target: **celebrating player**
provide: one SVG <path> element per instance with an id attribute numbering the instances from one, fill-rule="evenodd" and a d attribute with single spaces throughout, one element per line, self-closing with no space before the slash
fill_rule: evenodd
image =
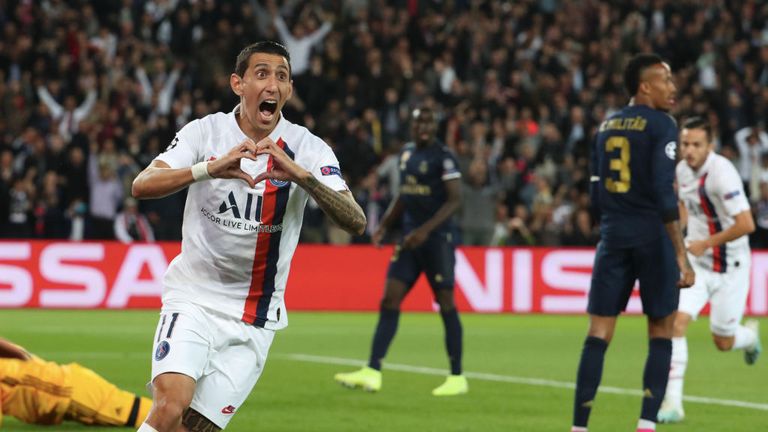
<path id="1" fill-rule="evenodd" d="M 395 249 L 389 268 L 377 326 L 375 331 L 368 365 L 355 372 L 335 374 L 335 380 L 348 387 L 359 387 L 369 391 L 379 391 L 382 384 L 381 364 L 397 330 L 401 303 L 421 273 L 425 273 L 439 307 L 445 330 L 445 340 L 451 371 L 445 382 L 433 390 L 433 395 L 440 396 L 458 395 L 468 391 L 467 379 L 462 375 L 462 328 L 454 301 L 454 266 L 455 262 L 453 234 L 455 227 L 451 217 L 460 206 L 460 173 L 455 159 L 451 153 L 435 139 L 437 126 L 434 112 L 428 108 L 414 110 L 412 121 L 412 133 L 414 142 L 404 147 L 400 155 L 400 169 L 401 185 L 398 197 L 392 202 L 372 238 L 378 246 L 389 227 L 402 215 L 405 236 Z"/>
<path id="2" fill-rule="evenodd" d="M 740 325 L 749 289 L 751 256 L 747 235 L 755 230 L 755 226 L 740 176 L 731 161 L 715 153 L 711 128 L 705 120 L 696 117 L 687 120 L 682 126 L 680 140 L 682 160 L 677 164 L 676 175 L 683 219 L 687 221 L 687 249 L 697 276 L 695 286 L 681 293 L 678 311 L 675 317 L 672 344 L 672 361 L 665 398 L 657 419 L 665 423 L 679 422 L 685 417 L 682 405 L 683 380 L 688 360 L 687 342 L 685 336 L 690 321 L 695 319 L 707 302 L 711 304 L 710 327 L 715 345 L 720 351 L 743 350 L 746 364 L 754 364 L 761 351 L 757 328 L 758 321 L 752 320 Z"/>
<path id="3" fill-rule="evenodd" d="M 670 68 L 660 57 L 650 54 L 641 54 L 632 58 L 625 69 L 624 78 L 626 88 L 633 98 L 629 105 L 613 115 L 601 124 L 593 151 L 592 200 L 600 215 L 601 237 L 596 253 L 588 304 L 590 323 L 587 337 L 584 343 L 577 375 L 572 432 L 586 432 L 589 416 L 601 378 L 605 353 L 613 335 L 618 315 L 625 309 L 635 282 L 639 279 L 641 300 L 648 322 L 649 349 L 643 376 L 644 397 L 637 432 L 655 431 L 656 416 L 664 395 L 670 363 L 672 326 L 679 295 L 678 288 L 693 285 L 695 276 L 687 257 L 680 228 L 677 201 L 673 185 L 676 153 L 677 128 L 674 120 L 666 112 L 673 106 L 676 90 Z"/>
<path id="4" fill-rule="evenodd" d="M 241 50 L 229 83 L 241 102 L 229 113 L 218 113 L 193 121 L 181 129 L 168 147 L 134 180 L 133 195 L 139 198 L 159 198 L 189 186 L 184 215 L 182 251 L 170 265 L 164 279 L 161 315 L 154 338 L 154 353 L 152 363 L 152 388 L 156 403 L 139 432 L 176 431 L 181 424 L 189 431 L 216 431 L 224 428 L 245 400 L 261 374 L 275 331 L 287 325 L 284 294 L 290 263 L 298 241 L 304 207 L 310 195 L 338 225 L 349 232 L 362 233 L 366 224 L 365 216 L 347 188 L 334 153 L 327 144 L 307 130 L 286 120 L 280 111 L 293 92 L 289 54 L 283 46 L 274 42 L 258 42 Z"/>

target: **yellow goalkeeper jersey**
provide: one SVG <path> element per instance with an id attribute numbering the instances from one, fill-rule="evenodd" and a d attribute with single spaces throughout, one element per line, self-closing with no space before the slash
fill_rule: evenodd
<path id="1" fill-rule="evenodd" d="M 61 365 L 35 357 L 27 361 L 14 359 L 0 358 L 0 414 L 12 416 L 26 423 L 45 425 L 54 425 L 66 420 L 74 420 L 86 424 L 128 426 L 138 427 L 149 412 L 152 400 L 121 390 L 94 372 L 76 363 Z"/>

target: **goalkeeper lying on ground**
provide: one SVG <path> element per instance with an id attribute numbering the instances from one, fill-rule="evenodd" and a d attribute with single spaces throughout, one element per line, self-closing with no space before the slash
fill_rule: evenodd
<path id="1" fill-rule="evenodd" d="M 76 363 L 62 365 L 44 360 L 28 352 L 23 348 L 0 338 L 0 426 L 4 415 L 12 416 L 26 423 L 45 425 L 56 425 L 67 419 L 89 425 L 120 426 L 127 426 L 135 428 L 143 422 L 151 407 L 151 400 L 120 389 L 92 371 Z"/>

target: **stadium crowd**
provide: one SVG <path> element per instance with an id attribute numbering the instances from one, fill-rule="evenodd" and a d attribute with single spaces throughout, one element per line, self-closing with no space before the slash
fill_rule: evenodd
<path id="1" fill-rule="evenodd" d="M 334 148 L 349 184 L 369 219 L 367 235 L 353 238 L 330 224 L 316 206 L 308 205 L 302 242 L 365 242 L 398 187 L 398 151 L 408 139 L 410 111 L 421 102 L 440 112 L 440 139 L 457 154 L 464 180 L 463 207 L 459 216 L 464 245 L 594 245 L 598 230 L 588 210 L 588 158 L 590 141 L 599 122 L 627 102 L 620 70 L 632 52 L 657 52 L 670 61 L 679 89 L 676 117 L 703 115 L 715 125 L 719 150 L 737 165 L 751 197 L 758 227 L 752 246 L 768 248 L 768 135 L 763 128 L 768 117 L 768 4 L 755 0 L 524 0 L 520 1 L 336 0 L 291 1 L 123 0 L 119 2 L 0 0 L 0 238 L 117 239 L 124 241 L 180 240 L 184 192 L 138 205 L 130 197 L 130 185 L 136 174 L 170 143 L 176 131 L 189 121 L 217 111 L 231 111 L 237 101 L 228 84 L 236 55 L 246 44 L 263 39 L 281 40 L 291 52 L 295 93 L 283 113 L 289 120 L 305 125 Z"/>

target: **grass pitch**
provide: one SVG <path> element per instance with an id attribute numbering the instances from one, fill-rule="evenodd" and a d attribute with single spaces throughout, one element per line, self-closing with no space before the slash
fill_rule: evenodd
<path id="1" fill-rule="evenodd" d="M 226 431 L 443 431 L 564 431 L 570 427 L 575 372 L 587 324 L 586 316 L 496 315 L 463 314 L 465 366 L 470 382 L 470 394 L 451 398 L 434 398 L 430 391 L 442 382 L 447 367 L 441 322 L 438 314 L 402 314 L 399 330 L 385 363 L 383 390 L 375 395 L 346 389 L 333 382 L 333 373 L 352 370 L 365 362 L 377 316 L 370 313 L 290 313 L 290 326 L 276 336 L 263 376 L 249 399 L 237 412 Z M 1 310 L 0 333 L 45 358 L 64 363 L 78 361 L 123 388 L 146 395 L 145 384 L 149 377 L 151 346 L 158 315 L 156 311 L 81 311 Z M 690 359 L 686 382 L 686 395 L 695 399 L 686 402 L 686 421 L 678 425 L 658 425 L 659 432 L 768 430 L 768 355 L 751 368 L 744 364 L 741 353 L 718 353 L 711 342 L 705 317 L 690 327 L 689 340 Z M 599 392 L 590 423 L 590 432 L 634 430 L 640 408 L 641 375 L 647 349 L 644 317 L 622 317 L 607 355 L 602 387 L 608 391 Z M 72 422 L 52 428 L 26 425 L 6 416 L 1 429 L 9 431 L 53 430 L 60 431 L 111 431 L 117 429 L 86 427 Z M 764 333 L 768 331 L 768 319 L 761 320 Z"/>

